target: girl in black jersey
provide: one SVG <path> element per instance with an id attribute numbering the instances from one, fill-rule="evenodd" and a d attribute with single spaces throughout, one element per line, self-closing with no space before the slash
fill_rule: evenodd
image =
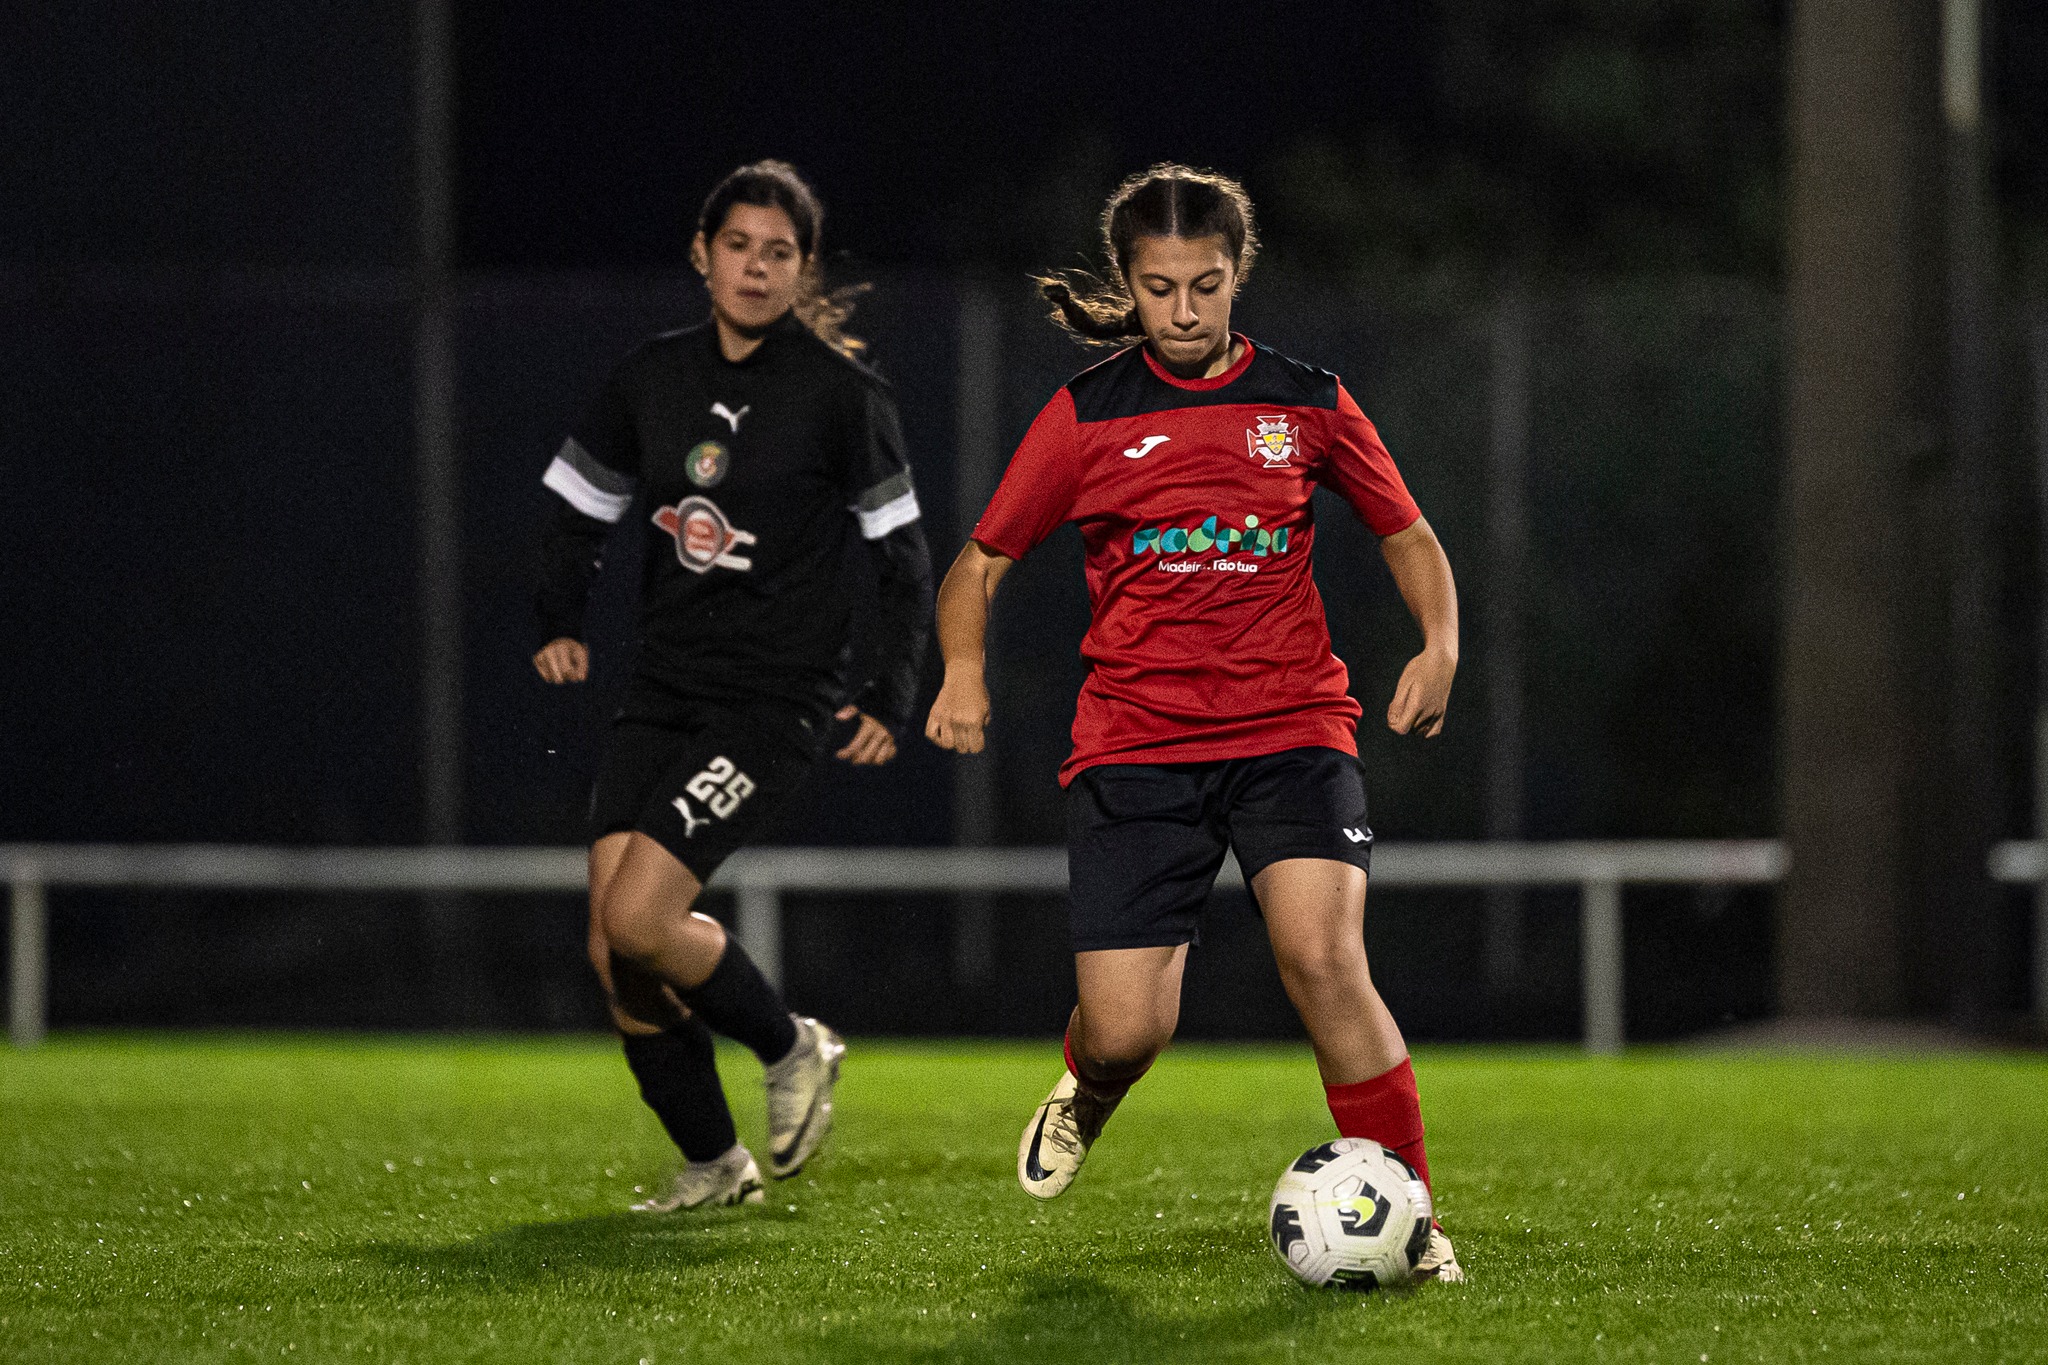
<path id="1" fill-rule="evenodd" d="M 692 904 L 721 861 L 753 836 L 820 754 L 833 719 L 855 725 L 836 757 L 863 766 L 890 762 L 911 704 L 929 627 L 932 576 L 895 406 L 886 385 L 852 356 L 859 346 L 838 331 L 847 309 L 819 289 L 820 204 L 791 166 L 767 160 L 735 170 L 706 199 L 690 253 L 710 292 L 711 320 L 646 341 L 615 368 L 586 420 L 565 440 L 542 480 L 561 500 L 546 536 L 538 608 L 545 642 L 533 662 L 548 683 L 582 682 L 589 673 L 582 617 L 606 532 L 629 514 L 649 521 L 636 667 L 610 736 L 591 803 L 589 950 L 641 1091 L 687 1159 L 670 1192 L 634 1207 L 657 1212 L 762 1199 L 759 1168 L 736 1134 L 714 1064 L 712 1030 L 747 1044 L 766 1066 L 772 1175 L 795 1175 L 828 1132 L 843 1043 L 818 1021 L 793 1016 L 738 943 Z M 843 561 L 855 539 L 867 545 L 881 585 L 866 655 L 879 661 L 877 675 L 847 686 L 851 605 Z"/>

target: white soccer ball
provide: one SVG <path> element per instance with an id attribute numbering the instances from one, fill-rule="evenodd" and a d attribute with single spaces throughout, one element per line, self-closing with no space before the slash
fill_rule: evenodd
<path id="1" fill-rule="evenodd" d="M 1433 1211 L 1429 1192 L 1412 1167 L 1396 1154 L 1370 1139 L 1342 1138 L 1309 1149 L 1282 1173 L 1271 1200 L 1268 1227 L 1273 1248 L 1290 1270 L 1308 1285 L 1359 1291 L 1407 1287 L 1414 1281 L 1415 1268 L 1429 1240 Z"/>

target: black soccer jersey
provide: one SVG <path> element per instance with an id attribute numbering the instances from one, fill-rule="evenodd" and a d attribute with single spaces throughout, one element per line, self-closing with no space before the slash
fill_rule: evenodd
<path id="1" fill-rule="evenodd" d="M 548 540 L 538 604 L 544 636 L 581 638 L 589 582 L 605 530 L 630 515 L 650 523 L 642 581 L 638 672 L 685 696 L 723 703 L 766 695 L 821 706 L 848 697 L 891 726 L 907 722 L 929 623 L 930 567 L 896 408 L 886 385 L 871 371 L 825 344 L 793 316 L 785 316 L 744 362 L 727 361 L 710 322 L 652 338 L 616 366 L 593 409 L 562 445 L 542 479 L 565 503 Z M 883 594 L 867 652 L 878 661 L 872 682 L 849 689 L 845 677 L 851 609 L 844 558 L 856 538 L 875 549 Z"/>

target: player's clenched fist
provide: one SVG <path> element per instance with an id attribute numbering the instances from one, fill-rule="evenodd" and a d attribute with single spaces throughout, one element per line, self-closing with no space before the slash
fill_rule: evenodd
<path id="1" fill-rule="evenodd" d="M 985 747 L 985 733 L 990 717 L 990 704 L 987 689 L 981 678 L 949 673 L 930 712 L 925 731 L 927 738 L 939 746 L 963 754 L 979 753 Z"/>
<path id="2" fill-rule="evenodd" d="M 583 643 L 572 638 L 562 637 L 551 641 L 533 656 L 533 662 L 542 679 L 552 684 L 587 681 L 589 666 L 588 650 Z"/>

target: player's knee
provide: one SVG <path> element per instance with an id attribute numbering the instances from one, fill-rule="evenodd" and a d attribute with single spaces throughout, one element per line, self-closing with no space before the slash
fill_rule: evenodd
<path id="1" fill-rule="evenodd" d="M 1132 1018 L 1101 1025 L 1090 1021 L 1081 1047 L 1077 1049 L 1082 1066 L 1091 1075 L 1107 1080 L 1125 1079 L 1142 1073 L 1165 1047 L 1173 1032 L 1173 1021 L 1144 1018 Z"/>
<path id="2" fill-rule="evenodd" d="M 660 978 L 621 959 L 611 962 L 609 1004 L 615 1022 L 624 1033 L 659 1031 L 680 1021 L 684 1013 Z"/>
<path id="3" fill-rule="evenodd" d="M 1324 942 L 1295 947 L 1278 955 L 1277 963 L 1283 979 L 1292 991 L 1320 994 L 1353 990 L 1361 987 L 1369 980 L 1362 946 L 1356 948 L 1344 943 Z"/>
<path id="4" fill-rule="evenodd" d="M 663 1031 L 662 1026 L 640 1018 L 615 1001 L 610 1003 L 609 1010 L 613 1026 L 616 1032 L 628 1038 L 653 1036 Z"/>

